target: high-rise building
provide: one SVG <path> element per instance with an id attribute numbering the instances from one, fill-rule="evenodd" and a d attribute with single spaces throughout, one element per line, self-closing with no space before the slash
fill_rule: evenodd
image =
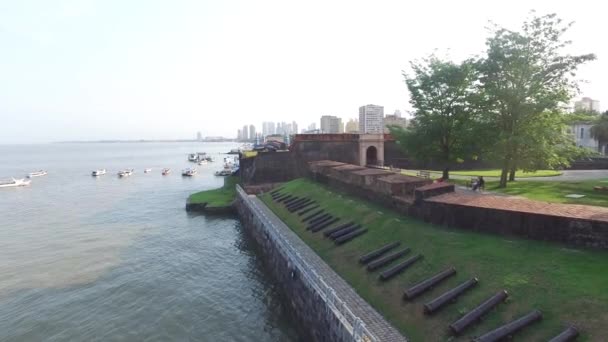
<path id="1" fill-rule="evenodd" d="M 406 118 L 401 117 L 401 112 L 397 109 L 394 114 L 387 114 L 384 119 L 384 133 L 389 133 L 390 131 L 388 127 L 391 126 L 398 126 L 404 128 L 407 126 L 407 122 Z"/>
<path id="2" fill-rule="evenodd" d="M 239 129 L 237 131 L 237 140 L 240 140 L 238 141 L 242 140 L 242 131 L 243 130 Z"/>
<path id="3" fill-rule="evenodd" d="M 298 134 L 298 125 L 294 120 L 292 123 L 292 134 Z"/>
<path id="4" fill-rule="evenodd" d="M 384 108 L 381 106 L 370 104 L 359 107 L 359 133 L 369 134 L 378 134 L 383 133 L 384 127 L 383 121 L 384 117 Z"/>
<path id="5" fill-rule="evenodd" d="M 265 122 L 263 123 L 262 132 L 264 136 L 272 135 L 276 133 L 275 124 L 274 122 Z"/>
<path id="6" fill-rule="evenodd" d="M 357 133 L 359 128 L 359 121 L 356 119 L 351 119 L 346 123 L 345 128 L 345 133 Z"/>
<path id="7" fill-rule="evenodd" d="M 594 100 L 588 97 L 583 97 L 580 101 L 576 101 L 574 105 L 575 112 L 576 111 L 582 111 L 595 112 L 599 113 L 600 111 L 600 104 L 599 100 Z"/>
<path id="8" fill-rule="evenodd" d="M 246 125 L 244 125 L 242 131 L 242 140 L 247 140 L 249 139 L 248 134 L 248 126 Z"/>
<path id="9" fill-rule="evenodd" d="M 334 116 L 325 115 L 321 117 L 320 122 L 320 128 L 323 133 L 343 133 L 343 127 L 341 118 Z"/>
<path id="10" fill-rule="evenodd" d="M 250 125 L 249 128 L 249 139 L 252 140 L 256 139 L 256 129 L 254 125 Z"/>
<path id="11" fill-rule="evenodd" d="M 202 141 L 202 134 L 199 130 L 199 132 L 197 132 L 197 141 Z"/>
<path id="12" fill-rule="evenodd" d="M 316 123 L 311 123 L 308 127 L 307 131 L 308 129 L 308 131 L 312 131 L 316 130 Z"/>

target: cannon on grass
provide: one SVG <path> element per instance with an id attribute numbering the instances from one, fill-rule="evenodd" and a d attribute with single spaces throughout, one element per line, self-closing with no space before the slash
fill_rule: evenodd
<path id="1" fill-rule="evenodd" d="M 284 203 L 284 202 L 289 200 L 295 197 L 296 196 L 290 195 L 287 196 L 277 201 L 279 203 Z"/>
<path id="2" fill-rule="evenodd" d="M 281 186 L 280 188 L 275 189 L 270 192 L 271 195 L 275 195 L 276 194 L 282 190 Z"/>
<path id="3" fill-rule="evenodd" d="M 306 214 L 313 210 L 314 210 L 320 207 L 320 205 L 318 204 L 313 205 L 313 206 L 302 210 L 297 213 L 299 217 Z"/>
<path id="4" fill-rule="evenodd" d="M 567 342 L 575 340 L 578 337 L 579 333 L 578 329 L 574 326 L 570 325 L 563 331 L 558 335 L 551 339 L 549 342 Z"/>
<path id="5" fill-rule="evenodd" d="M 293 202 L 288 205 L 286 205 L 286 208 L 291 212 L 294 210 L 292 209 L 299 206 L 302 204 L 308 203 L 312 201 L 311 199 L 305 198 L 301 198 L 297 201 Z"/>
<path id="6" fill-rule="evenodd" d="M 400 242 L 396 241 L 398 242 L 393 242 L 385 245 L 360 257 L 358 261 L 362 264 L 366 264 L 374 259 L 378 258 L 392 249 L 400 245 Z"/>
<path id="7" fill-rule="evenodd" d="M 450 303 L 455 301 L 460 295 L 464 293 L 468 290 L 474 287 L 478 284 L 478 278 L 473 278 L 462 283 L 454 288 L 447 291 L 424 305 L 424 314 L 431 314 L 437 311 L 446 305 Z"/>
<path id="8" fill-rule="evenodd" d="M 354 225 L 356 226 L 347 227 L 340 230 L 334 232 L 328 236 L 330 239 L 334 240 L 339 237 L 347 234 L 360 228 L 360 225 Z"/>
<path id="9" fill-rule="evenodd" d="M 383 272 L 379 276 L 379 280 L 386 281 L 399 274 L 406 270 L 416 262 L 424 257 L 420 254 L 418 254 L 390 268 Z"/>
<path id="10" fill-rule="evenodd" d="M 322 230 L 327 227 L 328 227 L 333 224 L 337 223 L 337 222 L 341 219 L 336 217 L 334 218 L 333 218 L 328 221 L 323 222 L 318 224 L 310 229 L 313 233 L 315 233 Z"/>
<path id="11" fill-rule="evenodd" d="M 275 197 L 272 199 L 276 202 L 279 202 L 280 200 L 292 195 L 288 194 L 282 194 L 280 195 Z"/>
<path id="12" fill-rule="evenodd" d="M 338 226 L 334 228 L 328 230 L 324 232 L 324 234 L 326 237 L 339 230 L 353 226 L 355 226 L 355 222 L 354 221 L 350 221 L 350 222 L 345 223 Z"/>
<path id="13" fill-rule="evenodd" d="M 367 228 L 360 228 L 356 230 L 340 237 L 334 240 L 335 245 L 341 245 L 367 232 Z"/>
<path id="14" fill-rule="evenodd" d="M 474 342 L 494 342 L 499 341 L 507 337 L 512 335 L 533 323 L 538 321 L 542 319 L 542 312 L 539 310 L 533 310 L 533 311 L 513 321 L 502 326 L 483 335 L 473 339 Z"/>
<path id="15" fill-rule="evenodd" d="M 302 203 L 288 208 L 288 211 L 292 213 L 300 210 L 315 204 L 315 201 L 311 200 L 309 200 L 307 201 Z"/>
<path id="16" fill-rule="evenodd" d="M 287 207 L 288 207 L 294 204 L 294 203 L 298 203 L 304 200 L 306 200 L 306 198 L 298 197 L 293 197 L 293 198 L 282 203 Z"/>
<path id="17" fill-rule="evenodd" d="M 506 290 L 502 290 L 489 298 L 481 304 L 475 308 L 470 311 L 462 317 L 453 323 L 449 325 L 449 328 L 453 334 L 458 335 L 470 326 L 476 322 L 484 315 L 494 308 L 500 303 L 506 300 L 508 296 L 508 292 Z"/>
<path id="18" fill-rule="evenodd" d="M 456 274 L 456 268 L 451 267 L 435 275 L 416 284 L 409 288 L 404 291 L 404 299 L 411 300 L 431 289 L 446 279 Z"/>
<path id="19" fill-rule="evenodd" d="M 325 218 L 315 221 L 315 222 L 308 225 L 307 230 L 312 230 L 313 228 L 323 224 L 332 220 L 334 217 L 328 214 Z"/>
<path id="20" fill-rule="evenodd" d="M 324 213 L 324 209 L 320 209 L 307 216 L 301 219 L 305 222 L 319 215 Z"/>
<path id="21" fill-rule="evenodd" d="M 333 216 L 329 213 L 325 213 L 325 214 L 316 217 L 308 221 L 309 226 L 314 225 L 320 222 L 332 217 Z"/>
<path id="22" fill-rule="evenodd" d="M 405 255 L 410 252 L 410 248 L 405 248 L 401 250 L 388 255 L 374 261 L 370 262 L 367 266 L 367 270 L 369 271 L 373 271 L 382 267 Z"/>

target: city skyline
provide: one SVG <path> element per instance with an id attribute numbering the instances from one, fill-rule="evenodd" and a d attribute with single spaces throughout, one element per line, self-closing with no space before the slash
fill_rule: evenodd
<path id="1" fill-rule="evenodd" d="M 260 130 L 262 121 L 283 121 L 286 116 L 300 127 L 307 127 L 322 115 L 336 115 L 346 121 L 357 117 L 356 110 L 361 103 L 380 103 L 390 112 L 398 108 L 406 116 L 411 109 L 401 71 L 410 71 L 409 62 L 437 51 L 457 61 L 483 52 L 488 21 L 516 29 L 533 8 L 539 13 L 554 12 L 565 21 L 576 21 L 568 36 L 574 43 L 571 53 L 595 53 L 599 58 L 579 71 L 581 94 L 608 104 L 608 80 L 601 76 L 608 74 L 608 47 L 597 43 L 596 35 L 601 26 L 603 12 L 601 3 L 557 3 L 549 1 L 530 1 L 518 3 L 490 3 L 473 0 L 466 9 L 454 2 L 428 3 L 408 3 L 389 1 L 371 5 L 365 2 L 309 2 L 299 5 L 264 0 L 255 4 L 239 0 L 229 3 L 182 1 L 177 3 L 97 1 L 83 2 L 64 1 L 42 2 L 32 7 L 25 2 L 8 2 L 0 14 L 0 36 L 4 52 L 0 57 L 0 73 L 4 76 L 0 91 L 0 115 L 5 129 L 0 143 L 23 143 L 71 140 L 130 139 L 168 139 L 192 137 L 193 127 L 204 136 L 234 136 L 236 122 L 251 122 Z M 360 53 L 362 46 L 371 46 L 384 53 Z M 417 33 L 421 27 L 430 27 L 423 35 Z M 442 24 L 428 26 L 430 19 Z M 420 13 L 405 18 L 402 13 Z"/>

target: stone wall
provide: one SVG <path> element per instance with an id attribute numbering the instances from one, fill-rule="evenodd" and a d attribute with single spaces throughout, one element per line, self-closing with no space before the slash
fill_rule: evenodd
<path id="1" fill-rule="evenodd" d="M 310 279 L 304 276 L 299 261 L 289 252 L 289 248 L 284 241 L 276 238 L 270 226 L 251 205 L 244 194 L 238 191 L 235 206 L 247 233 L 256 241 L 263 256 L 262 260 L 266 265 L 279 285 L 279 289 L 291 315 L 298 320 L 302 341 L 355 342 L 353 331 L 343 324 L 343 319 L 330 306 L 329 300 Z"/>
<path id="2" fill-rule="evenodd" d="M 242 184 L 255 184 L 285 182 L 305 175 L 297 171 L 302 170 L 297 167 L 292 153 L 288 151 L 283 152 L 260 152 L 254 157 L 240 159 L 240 165 L 239 170 Z"/>

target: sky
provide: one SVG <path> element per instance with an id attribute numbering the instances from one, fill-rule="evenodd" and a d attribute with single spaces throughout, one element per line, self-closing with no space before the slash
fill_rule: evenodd
<path id="1" fill-rule="evenodd" d="M 605 29 L 602 1 L 355 1 L 217 0 L 213 1 L 67 0 L 0 0 L 0 143 L 33 143 L 72 140 L 194 138 L 198 130 L 207 136 L 235 137 L 237 129 L 252 123 L 260 130 L 263 121 L 296 121 L 301 128 L 318 121 L 321 115 L 336 115 L 346 120 L 357 117 L 359 106 L 367 104 L 383 105 L 387 114 L 399 109 L 406 114 L 411 109 L 401 71 L 408 71 L 410 61 L 422 58 L 434 52 L 458 60 L 483 53 L 489 20 L 516 30 L 532 8 L 540 14 L 555 12 L 564 20 L 576 22 L 566 37 L 573 41 L 571 53 L 595 53 L 599 59 L 580 68 L 581 94 L 600 100 L 602 109 L 608 109 L 608 44 L 603 43 Z"/>

